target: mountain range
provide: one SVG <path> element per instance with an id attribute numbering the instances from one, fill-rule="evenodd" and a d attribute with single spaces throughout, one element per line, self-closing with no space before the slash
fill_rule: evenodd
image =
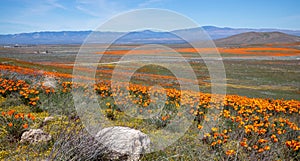
<path id="1" fill-rule="evenodd" d="M 196 41 L 203 40 L 203 39 L 195 37 L 195 32 L 201 32 L 203 28 L 212 39 L 219 43 L 242 43 L 241 40 L 242 38 L 245 43 L 249 43 L 250 40 L 255 40 L 254 44 L 255 43 L 268 43 L 270 38 L 272 42 L 284 42 L 297 41 L 300 35 L 300 30 L 267 29 L 236 28 L 232 28 L 224 27 L 224 28 L 212 26 L 203 26 L 202 29 L 198 28 L 182 29 L 169 32 L 160 32 L 148 30 L 140 31 L 136 31 L 127 33 L 121 32 L 104 32 L 98 31 L 93 33 L 93 35 L 89 37 L 89 43 L 109 43 L 117 37 L 122 36 L 122 38 L 118 39 L 114 43 L 136 44 L 140 43 L 144 44 L 153 43 L 169 44 L 184 43 L 184 41 L 176 35 L 183 35 L 189 40 Z M 23 33 L 15 34 L 0 35 L 0 44 L 4 45 L 13 44 L 82 44 L 85 40 L 93 31 L 61 31 L 55 32 L 48 31 L 44 32 Z M 245 38 L 245 35 L 237 36 L 240 34 L 244 34 L 246 33 L 253 33 L 251 34 L 246 34 L 252 38 Z M 260 35 L 265 35 L 259 41 L 255 39 L 262 36 Z M 290 39 L 291 35 L 294 35 L 294 37 Z M 239 37 L 234 37 L 234 35 Z"/>

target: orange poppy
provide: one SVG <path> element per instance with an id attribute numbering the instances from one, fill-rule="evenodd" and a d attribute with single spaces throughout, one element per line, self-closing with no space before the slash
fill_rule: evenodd
<path id="1" fill-rule="evenodd" d="M 26 122 L 23 126 L 23 128 L 26 128 L 24 129 L 28 128 L 28 124 Z"/>
<path id="2" fill-rule="evenodd" d="M 8 126 L 11 127 L 13 126 L 13 123 L 9 122 L 11 123 L 8 123 Z"/>

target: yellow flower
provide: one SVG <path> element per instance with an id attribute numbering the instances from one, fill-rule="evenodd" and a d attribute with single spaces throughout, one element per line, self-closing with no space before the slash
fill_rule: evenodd
<path id="1" fill-rule="evenodd" d="M 235 151 L 233 150 L 227 150 L 226 153 L 226 155 L 234 155 L 235 153 Z"/>
<path id="2" fill-rule="evenodd" d="M 204 127 L 202 125 L 198 125 L 198 129 L 202 129 Z"/>
<path id="3" fill-rule="evenodd" d="M 215 132 L 219 129 L 215 127 L 214 127 L 210 129 L 214 132 Z"/>
<path id="4" fill-rule="evenodd" d="M 203 136 L 205 137 L 209 137 L 212 136 L 208 133 L 207 133 Z"/>

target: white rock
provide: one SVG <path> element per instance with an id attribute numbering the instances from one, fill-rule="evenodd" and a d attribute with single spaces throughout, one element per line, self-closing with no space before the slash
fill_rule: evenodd
<path id="1" fill-rule="evenodd" d="M 30 130 L 23 133 L 21 137 L 21 142 L 37 143 L 38 142 L 46 142 L 50 140 L 51 140 L 51 135 L 50 135 L 46 133 L 41 129 L 30 129 Z"/>
<path id="2" fill-rule="evenodd" d="M 47 87 L 56 88 L 57 84 L 55 79 L 52 77 L 45 77 L 44 82 L 43 81 L 42 85 Z"/>
<path id="3" fill-rule="evenodd" d="M 124 156 L 128 156 L 126 160 L 135 161 L 139 160 L 141 154 L 145 153 L 150 151 L 150 138 L 145 134 L 138 130 L 133 129 L 126 127 L 114 126 L 116 127 L 113 127 L 105 128 L 98 132 L 96 136 L 96 139 L 108 149 L 107 156 L 108 154 L 109 159 L 113 160 L 116 159 L 124 158 Z"/>
<path id="4" fill-rule="evenodd" d="M 50 116 L 49 117 L 45 117 L 44 121 L 43 119 L 43 124 L 45 124 L 55 119 L 53 118 L 55 117 Z"/>

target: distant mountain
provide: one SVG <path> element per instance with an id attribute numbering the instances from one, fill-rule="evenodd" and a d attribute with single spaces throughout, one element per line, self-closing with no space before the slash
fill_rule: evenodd
<path id="1" fill-rule="evenodd" d="M 251 32 L 280 32 L 291 35 L 300 36 L 300 30 L 294 30 L 276 29 L 260 29 L 242 28 L 231 28 L 227 27 L 221 28 L 213 26 L 203 26 L 205 27 L 201 27 L 213 38 L 211 39 L 218 39 L 227 37 L 242 33 Z"/>
<path id="2" fill-rule="evenodd" d="M 224 38 L 238 34 L 248 32 L 280 32 L 292 35 L 300 36 L 300 30 L 292 30 L 274 29 L 260 29 L 242 28 L 235 28 L 223 27 L 207 26 L 202 26 L 201 28 L 207 32 L 210 37 L 214 40 L 217 39 Z M 192 35 L 193 32 L 196 32 L 202 30 L 199 28 L 193 28 L 191 29 L 184 29 L 176 30 L 173 32 L 178 33 L 184 33 Z"/>
<path id="3" fill-rule="evenodd" d="M 185 43 L 185 41 L 184 41 L 173 33 L 171 32 L 156 32 L 149 30 L 145 30 L 143 31 L 139 31 L 131 32 L 123 34 L 121 38 L 120 38 L 114 43 L 123 43 L 128 44 L 128 43 L 132 44 L 136 44 L 140 43 L 145 44 L 149 44 L 153 43 L 160 44 L 168 43 L 170 44 Z"/>
<path id="4" fill-rule="evenodd" d="M 114 43 L 145 43 L 143 44 L 152 43 L 182 43 L 186 42 L 175 35 L 184 35 L 184 37 L 191 41 L 195 41 L 204 40 L 203 38 L 195 37 L 195 32 L 202 32 L 203 28 L 211 38 L 215 40 L 216 39 L 225 38 L 234 35 L 247 32 L 281 32 L 287 34 L 293 35 L 300 36 L 300 30 L 292 30 L 270 29 L 255 29 L 239 28 L 237 29 L 225 27 L 223 28 L 212 26 L 204 26 L 201 28 L 194 28 L 177 30 L 170 32 L 158 32 L 149 30 L 132 32 L 128 33 L 120 32 L 94 32 L 94 35 L 90 36 L 89 43 L 109 43 L 116 38 L 123 36 Z M 58 32 L 43 32 L 25 33 L 4 35 L 0 35 L 0 44 L 82 44 L 85 40 L 93 31 L 60 31 Z"/>
<path id="5" fill-rule="evenodd" d="M 110 43 L 114 40 L 117 40 L 113 43 L 126 44 L 130 44 L 135 43 L 133 44 L 141 43 L 145 44 L 150 43 L 183 43 L 183 41 L 175 35 L 170 32 L 156 32 L 149 30 L 139 31 L 126 33 L 124 32 L 102 32 L 98 31 L 96 32 L 88 31 L 72 31 L 50 32 L 41 32 L 27 33 L 4 35 L 0 35 L 0 44 L 80 44 L 84 43 L 85 39 L 89 36 L 88 43 Z"/>
<path id="6" fill-rule="evenodd" d="M 217 46 L 224 45 L 229 45 L 248 44 L 258 44 L 277 43 L 285 43 L 300 42 L 300 37 L 279 32 L 245 32 L 247 33 L 243 33 L 228 37 L 229 38 L 224 38 L 216 40 L 215 39 L 215 44 L 216 42 Z"/>

